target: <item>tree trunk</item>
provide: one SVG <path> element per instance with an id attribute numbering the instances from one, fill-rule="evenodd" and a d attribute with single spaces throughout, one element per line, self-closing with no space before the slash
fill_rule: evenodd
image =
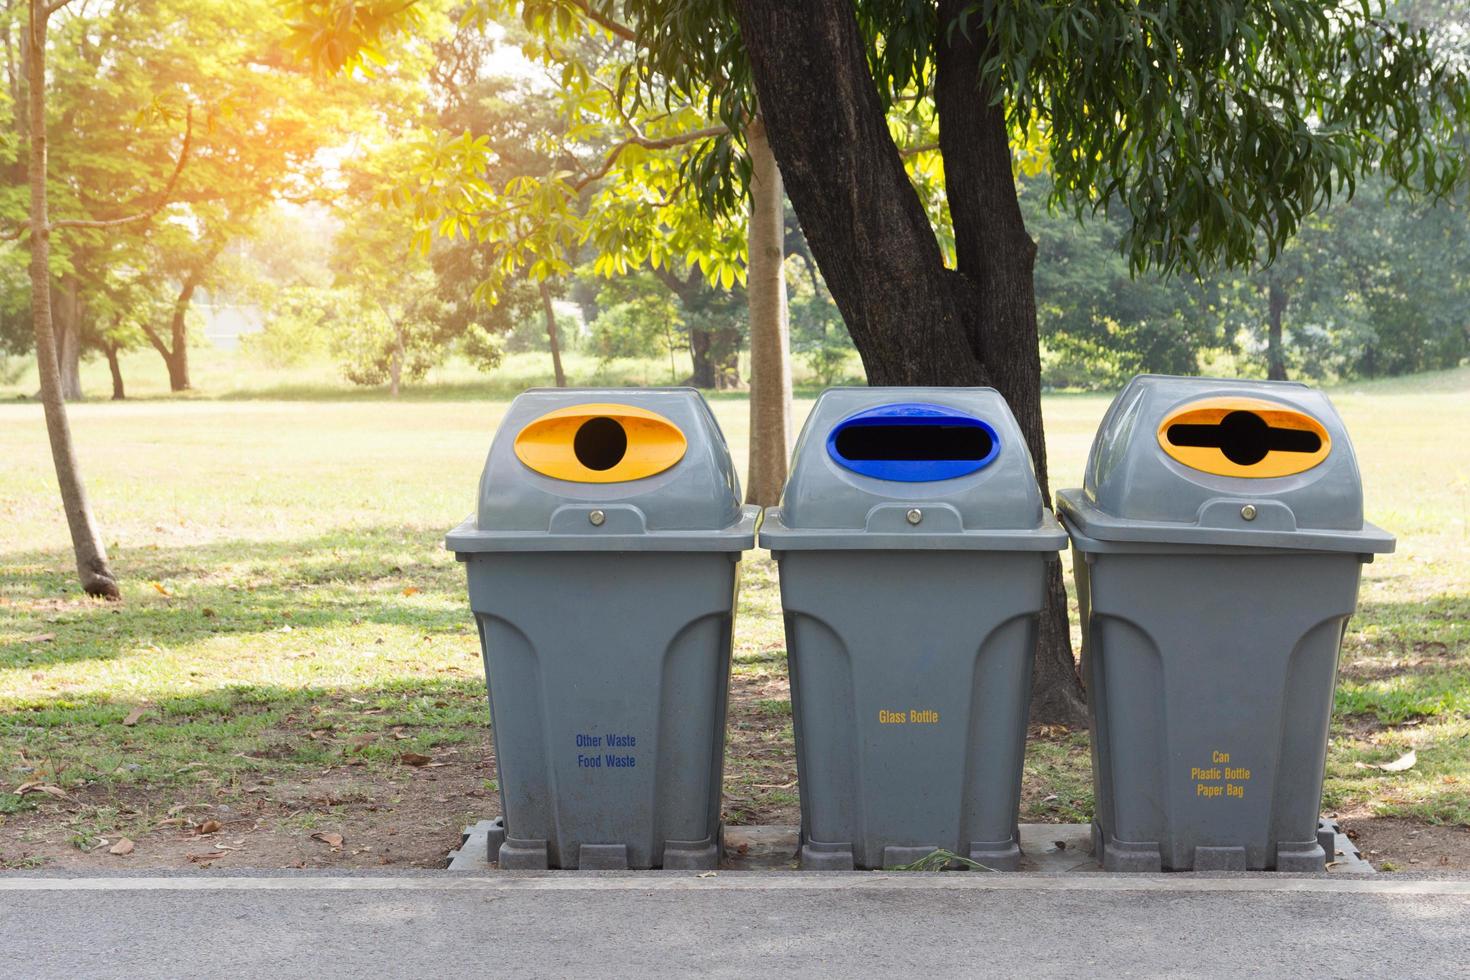
<path id="1" fill-rule="evenodd" d="M 739 364 L 740 332 L 738 326 L 712 329 L 689 329 L 689 347 L 692 365 L 692 373 L 687 383 L 698 388 L 714 390 L 735 390 L 740 386 Z"/>
<path id="2" fill-rule="evenodd" d="M 559 333 L 552 297 L 547 283 L 543 281 L 538 286 L 541 299 L 554 372 L 555 385 L 560 389 L 568 386 L 562 362 Z"/>
<path id="3" fill-rule="evenodd" d="M 680 279 L 665 263 L 651 271 L 678 299 L 688 322 L 688 348 L 691 356 L 692 372 L 687 384 L 698 388 L 718 390 L 733 390 L 740 387 L 739 357 L 741 342 L 739 325 L 722 320 L 728 325 L 719 327 L 694 327 L 695 322 L 712 322 L 713 318 L 704 316 L 708 302 L 716 293 L 698 271 L 691 271 L 687 279 Z"/>
<path id="4" fill-rule="evenodd" d="M 1020 217 L 1005 121 L 978 82 L 983 39 L 948 30 L 964 0 L 941 0 L 937 33 L 936 100 L 948 198 L 955 227 L 957 270 L 946 270 L 932 227 L 889 133 L 852 5 L 844 0 L 811 0 L 797 5 L 771 0 L 736 0 L 736 11 L 749 56 L 769 139 L 814 257 L 855 342 L 872 385 L 993 385 L 1006 397 L 1030 445 L 1042 494 L 1050 502 L 1040 403 L 1039 349 L 1032 278 L 1036 250 Z M 1086 717 L 1072 650 L 1060 567 L 1053 566 L 1040 628 L 1032 702 L 1032 719 L 1078 726 Z"/>
<path id="5" fill-rule="evenodd" d="M 714 343 L 714 335 L 708 331 L 691 329 L 689 333 L 689 343 L 692 365 L 691 386 L 703 389 L 712 389 L 716 388 L 715 366 L 712 357 L 712 350 Z"/>
<path id="6" fill-rule="evenodd" d="M 126 399 L 123 376 L 120 369 L 119 356 L 119 349 L 117 344 L 108 344 L 103 347 L 110 369 L 112 384 L 112 400 L 117 401 Z"/>
<path id="7" fill-rule="evenodd" d="M 1034 283 L 1036 245 L 1026 230 L 1019 203 L 1003 102 L 998 105 L 980 78 L 985 38 L 948 29 L 965 7 L 968 0 L 940 0 L 936 62 L 936 106 L 947 196 L 954 227 L 957 271 L 976 299 L 961 306 L 967 333 L 993 384 L 1010 405 L 1030 449 L 1043 502 L 1052 503 L 1041 401 L 1041 372 Z M 1060 561 L 1049 565 L 1047 600 L 1039 620 L 1037 653 L 1033 670 L 1033 718 L 1081 727 L 1086 721 L 1083 693 L 1072 649 L 1067 599 Z"/>
<path id="8" fill-rule="evenodd" d="M 29 121 L 28 161 L 31 301 L 41 395 L 51 449 L 81 584 L 87 595 L 116 599 L 121 596 L 79 472 L 63 397 L 51 311 L 49 255 L 49 220 L 47 196 L 46 91 L 46 24 L 48 13 L 44 0 L 30 0 L 27 36 L 27 109 Z"/>
<path id="9" fill-rule="evenodd" d="M 62 280 L 60 288 L 52 287 L 52 323 L 57 342 L 57 357 L 63 397 L 65 401 L 81 401 L 84 397 L 80 376 L 81 342 L 80 319 L 80 308 L 76 280 L 69 276 Z"/>
<path id="10" fill-rule="evenodd" d="M 792 382 L 789 352 L 789 327 L 784 270 L 784 195 L 782 179 L 762 121 L 759 117 L 745 130 L 751 161 L 747 286 L 750 321 L 751 380 L 747 502 L 770 507 L 778 503 L 785 483 L 792 440 Z"/>
<path id="11" fill-rule="evenodd" d="M 163 355 L 168 370 L 171 392 L 180 392 L 190 389 L 187 328 L 187 314 L 192 298 L 200 283 L 201 276 L 191 274 L 184 284 L 175 302 L 170 325 L 171 349 Z"/>
<path id="12" fill-rule="evenodd" d="M 1288 380 L 1285 362 L 1283 343 L 1283 318 L 1289 299 L 1289 295 L 1273 274 L 1269 280 L 1268 291 L 1268 342 L 1267 346 L 1268 380 Z"/>
<path id="13" fill-rule="evenodd" d="M 405 349 L 403 333 L 398 324 L 394 323 L 394 346 L 389 365 L 390 385 L 390 397 L 397 399 L 400 395 L 402 371 L 405 359 Z"/>

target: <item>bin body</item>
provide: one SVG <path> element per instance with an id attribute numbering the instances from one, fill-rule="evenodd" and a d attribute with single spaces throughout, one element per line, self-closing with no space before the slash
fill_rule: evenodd
<path id="1" fill-rule="evenodd" d="M 1326 397 L 1299 384 L 1146 377 L 1132 381 L 1106 415 L 1087 464 L 1085 488 L 1058 492 L 1058 511 L 1073 539 L 1074 572 L 1083 622 L 1082 663 L 1091 712 L 1095 798 L 1094 844 L 1107 870 L 1324 870 L 1328 854 L 1318 837 L 1325 757 L 1341 638 L 1355 606 L 1362 563 L 1392 547 L 1392 538 L 1362 520 L 1360 480 L 1348 435 Z M 1265 435 L 1266 444 L 1298 446 L 1284 452 L 1229 434 L 1217 440 L 1209 426 L 1253 426 L 1225 420 L 1231 412 L 1248 412 L 1287 432 L 1311 432 L 1314 438 Z M 1223 463 L 1202 454 L 1171 455 L 1174 425 L 1187 425 L 1182 442 L 1224 442 L 1217 449 Z M 1247 476 L 1250 466 L 1263 466 L 1263 476 Z"/>
<path id="2" fill-rule="evenodd" d="M 787 641 L 802 812 L 802 865 L 814 869 L 877 868 L 911 864 L 942 848 L 996 870 L 1014 870 L 1020 859 L 1017 818 L 1032 665 L 1047 568 L 1066 539 L 1042 504 L 1024 441 L 1002 398 L 990 389 L 830 389 L 818 399 L 799 441 L 781 508 L 768 508 L 760 538 L 778 561 Z M 966 419 L 979 420 L 988 429 L 979 446 L 943 445 Z M 856 460 L 843 455 L 843 429 L 865 423 L 887 431 L 858 440 Z M 952 430 L 935 438 L 925 427 Z M 896 416 L 910 431 L 889 424 Z"/>
<path id="3" fill-rule="evenodd" d="M 723 437 L 697 391 L 529 391 L 512 403 L 489 454 L 476 515 L 449 534 L 448 543 L 467 567 L 470 600 L 482 640 L 506 834 L 498 859 L 504 868 L 708 868 L 718 863 L 725 718 L 738 559 L 753 542 L 756 509 L 742 507 Z M 622 423 L 632 478 L 599 482 L 617 445 L 590 450 L 598 468 L 584 474 L 559 445 L 609 418 Z M 656 439 L 665 422 L 685 438 L 683 452 L 671 463 L 664 444 L 642 452 L 639 436 Z"/>

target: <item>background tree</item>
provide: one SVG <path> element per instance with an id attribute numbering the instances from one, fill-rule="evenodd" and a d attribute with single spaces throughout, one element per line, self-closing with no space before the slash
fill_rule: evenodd
<path id="1" fill-rule="evenodd" d="M 497 301 L 502 280 L 522 272 L 536 282 L 570 274 L 582 247 L 595 254 L 594 271 L 610 277 L 639 267 L 697 269 L 712 283 L 727 289 L 746 278 L 747 260 L 760 272 L 749 281 L 752 361 L 772 366 L 754 371 L 748 499 L 773 503 L 783 484 L 791 434 L 784 292 L 781 235 L 764 235 L 761 249 L 747 249 L 747 233 L 782 208 L 776 177 L 754 184 L 760 196 L 731 195 L 721 211 L 706 210 L 689 187 L 703 175 L 733 168 L 749 174 L 760 146 L 747 153 L 731 142 L 729 124 L 711 118 L 708 91 L 694 93 L 663 87 L 652 77 L 644 87 L 627 84 L 640 56 L 641 36 L 614 16 L 611 5 L 538 0 L 526 3 L 478 0 L 465 6 L 464 22 L 485 29 L 498 17 L 518 16 L 526 32 L 525 51 L 548 68 L 563 130 L 539 151 L 558 165 L 548 171 L 502 176 L 501 147 L 473 131 L 432 133 L 421 145 L 420 162 L 406 181 L 403 200 L 412 201 L 424 232 L 419 247 L 428 249 L 431 236 L 474 239 L 496 250 L 496 261 L 478 296 L 489 304 Z M 396 37 L 420 28 L 423 17 L 402 5 L 341 0 L 302 0 L 296 3 L 298 49 L 328 71 L 355 70 Z M 657 87 L 657 97 L 641 98 Z"/>
<path id="2" fill-rule="evenodd" d="M 332 347 L 348 380 L 360 385 L 388 384 L 391 397 L 397 397 L 405 380 L 419 380 L 447 355 L 450 323 L 439 299 L 439 282 L 428 257 L 411 249 L 412 225 L 409 215 L 362 208 L 350 216 L 336 242 L 333 263 L 337 286 L 346 294 L 346 308 L 332 331 Z"/>
<path id="3" fill-rule="evenodd" d="M 25 143 L 29 207 L 28 224 L 15 235 L 25 234 L 30 248 L 30 302 L 41 395 L 51 449 L 82 588 L 88 595 L 115 600 L 121 596 L 80 473 L 64 402 L 51 307 L 52 272 L 50 258 L 51 234 L 62 228 L 106 228 L 147 221 L 164 205 L 187 158 L 190 134 L 186 132 L 174 172 L 151 208 L 110 220 L 82 219 L 52 220 L 48 207 L 47 86 L 48 29 L 51 17 L 66 6 L 69 0 L 28 0 L 26 26 L 22 37 L 26 115 Z"/>

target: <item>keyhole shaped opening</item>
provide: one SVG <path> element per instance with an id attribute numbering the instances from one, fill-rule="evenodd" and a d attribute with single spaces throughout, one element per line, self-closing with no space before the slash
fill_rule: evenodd
<path id="1" fill-rule="evenodd" d="M 1174 446 L 1218 448 L 1229 461 L 1241 466 L 1251 466 L 1261 462 L 1270 452 L 1315 453 L 1321 449 L 1321 439 L 1316 433 L 1306 430 L 1271 427 L 1259 414 L 1237 409 L 1227 414 L 1216 424 L 1175 424 L 1168 428 L 1167 437 Z"/>
<path id="2" fill-rule="evenodd" d="M 621 462 L 626 454 L 628 443 L 626 431 L 621 423 L 610 417 L 601 416 L 588 419 L 578 428 L 573 441 L 573 450 L 578 461 L 588 469 L 596 471 L 607 471 Z"/>

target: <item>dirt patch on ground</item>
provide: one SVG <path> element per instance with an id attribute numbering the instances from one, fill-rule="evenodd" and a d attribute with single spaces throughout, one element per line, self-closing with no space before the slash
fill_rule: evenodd
<path id="1" fill-rule="evenodd" d="M 1470 870 L 1470 828 L 1433 825 L 1395 818 L 1344 815 L 1337 820 L 1348 835 L 1357 845 L 1366 859 L 1381 871 Z"/>
<path id="2" fill-rule="evenodd" d="M 795 746 L 791 723 L 790 689 L 787 677 L 771 671 L 732 676 L 729 707 L 723 809 L 724 822 L 733 826 L 799 824 L 800 805 L 796 773 Z"/>

